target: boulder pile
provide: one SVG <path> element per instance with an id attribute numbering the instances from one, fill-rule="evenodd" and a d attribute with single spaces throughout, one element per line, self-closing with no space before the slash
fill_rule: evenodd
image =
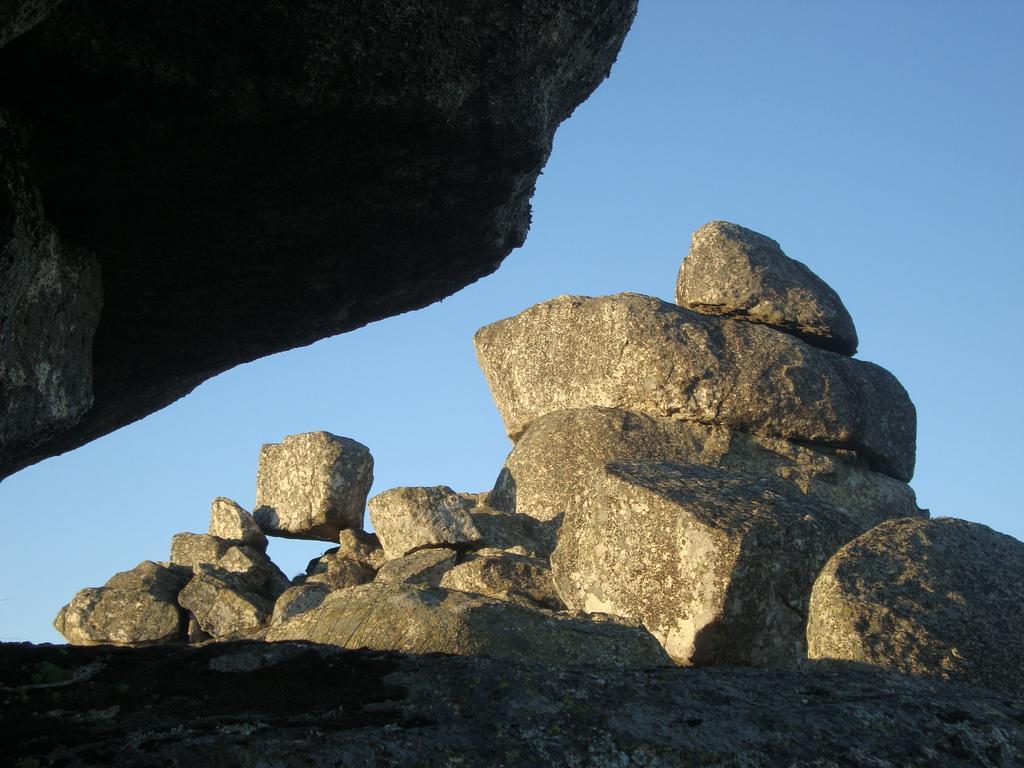
<path id="1" fill-rule="evenodd" d="M 480 329 L 474 338 L 477 355 L 514 446 L 489 493 L 460 493 L 446 486 L 389 489 L 368 499 L 374 461 L 365 445 L 323 432 L 290 436 L 261 450 L 253 515 L 226 499 L 214 500 L 209 533 L 175 535 L 169 563 L 146 562 L 97 589 L 84 589 L 57 615 L 56 626 L 72 643 L 129 645 L 250 638 L 278 641 L 306 640 L 343 647 L 625 667 L 721 664 L 797 669 L 816 659 L 839 659 L 1011 691 L 1024 692 L 1024 544 L 979 524 L 945 518 L 930 520 L 909 485 L 915 462 L 916 412 L 906 391 L 888 370 L 854 358 L 858 342 L 854 323 L 835 291 L 766 236 L 717 220 L 697 230 L 678 277 L 675 305 L 636 293 L 604 297 L 562 296 Z M 339 541 L 290 582 L 266 556 L 266 535 Z M 375 533 L 361 530 L 366 505 Z"/>

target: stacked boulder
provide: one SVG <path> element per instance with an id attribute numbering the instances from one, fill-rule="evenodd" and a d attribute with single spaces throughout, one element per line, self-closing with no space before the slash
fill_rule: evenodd
<path id="1" fill-rule="evenodd" d="M 170 563 L 145 563 L 96 590 L 82 590 L 56 622 L 71 642 L 143 643 L 247 637 L 322 642 L 349 648 L 487 655 L 510 659 L 631 666 L 736 664 L 792 668 L 816 659 L 840 659 L 1021 691 L 1024 629 L 1024 544 L 974 523 L 927 517 L 909 485 L 915 462 L 916 412 L 905 390 L 888 371 L 853 357 L 859 344 L 853 322 L 835 291 L 767 236 L 718 220 L 698 229 L 678 276 L 675 305 L 635 293 L 605 297 L 561 296 L 479 330 L 474 339 L 480 363 L 514 446 L 489 493 L 460 493 L 446 486 L 389 489 L 367 502 L 375 534 L 361 530 L 372 476 L 372 457 L 360 443 L 323 432 L 292 436 L 261 449 L 254 516 L 226 500 L 215 500 L 209 535 L 176 535 Z M 288 583 L 265 555 L 267 534 L 339 542 Z"/>

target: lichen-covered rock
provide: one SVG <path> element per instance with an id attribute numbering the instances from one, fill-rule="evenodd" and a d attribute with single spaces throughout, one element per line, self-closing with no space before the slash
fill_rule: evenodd
<path id="1" fill-rule="evenodd" d="M 238 574 L 243 577 L 249 589 L 274 600 L 291 585 L 286 575 L 275 565 L 265 553 L 253 547 L 242 545 L 229 548 L 216 562 L 217 566 L 229 572 Z"/>
<path id="2" fill-rule="evenodd" d="M 548 557 L 554 548 L 556 527 L 549 521 L 543 521 L 527 515 L 517 513 L 514 506 L 508 511 L 498 510 L 485 503 L 481 503 L 469 510 L 470 516 L 480 535 L 480 546 L 494 549 L 511 550 L 534 557 Z"/>
<path id="3" fill-rule="evenodd" d="M 852 355 L 857 351 L 858 340 L 853 321 L 837 293 L 804 264 L 788 257 L 774 239 L 729 222 L 713 220 L 693 233 L 690 252 L 682 264 L 676 284 L 676 301 L 679 305 L 704 314 L 720 315 L 768 325 L 794 334 L 811 344 L 843 354 Z"/>
<path id="4" fill-rule="evenodd" d="M 193 614 L 202 630 L 214 638 L 245 636 L 262 627 L 270 616 L 274 606 L 275 599 L 259 593 L 251 585 L 245 574 L 231 572 L 215 565 L 201 563 L 195 566 L 193 576 L 178 595 L 178 604 Z"/>
<path id="5" fill-rule="evenodd" d="M 234 501 L 224 497 L 217 497 L 211 504 L 209 531 L 210 535 L 225 539 L 238 541 L 266 552 L 268 544 L 266 537 L 252 515 Z"/>
<path id="6" fill-rule="evenodd" d="M 271 626 L 282 623 L 303 612 L 318 607 L 333 589 L 330 585 L 318 582 L 316 583 L 305 583 L 293 586 L 280 595 L 274 605 L 270 622 Z"/>
<path id="7" fill-rule="evenodd" d="M 417 584 L 438 587 L 445 573 L 455 565 L 457 553 L 451 549 L 438 547 L 418 550 L 403 557 L 387 561 L 376 574 L 376 582 L 399 584 Z"/>
<path id="8" fill-rule="evenodd" d="M 517 442 L 531 423 L 544 414 L 567 408 L 606 406 L 726 427 L 748 433 L 855 451 L 875 469 L 905 481 L 913 475 L 917 414 L 905 390 L 892 375 L 879 366 L 815 348 L 793 336 L 762 325 L 703 315 L 637 293 L 603 297 L 562 296 L 480 329 L 474 337 L 477 355 L 509 435 Z"/>
<path id="9" fill-rule="evenodd" d="M 337 540 L 341 530 L 348 528 L 361 530 L 367 496 L 373 480 L 373 459 L 367 447 L 351 439 L 320 431 L 287 436 L 282 443 L 263 444 L 259 458 L 255 520 L 266 534 L 277 536 L 332 541 Z"/>
<path id="10" fill-rule="evenodd" d="M 545 559 L 520 555 L 496 549 L 482 549 L 468 555 L 464 561 L 446 571 L 440 578 L 439 587 L 485 595 L 530 608 L 543 608 L 559 610 L 565 607 L 555 592 L 550 563 Z"/>
<path id="11" fill-rule="evenodd" d="M 809 498 L 841 509 L 865 529 L 885 519 L 926 515 L 917 505 L 914 491 L 905 483 L 870 469 L 851 452 L 811 448 L 783 440 L 753 436 L 723 428 L 601 407 L 554 411 L 535 420 L 510 453 L 487 501 L 496 508 L 547 523 L 552 550 L 554 533 L 567 509 L 581 504 L 607 461 L 648 461 L 706 465 L 783 480 Z"/>
<path id="12" fill-rule="evenodd" d="M 386 559 L 378 537 L 375 533 L 368 533 L 359 529 L 345 529 L 340 532 L 339 541 L 338 556 L 364 563 L 374 570 L 379 569 Z"/>
<path id="13" fill-rule="evenodd" d="M 93 341 L 103 303 L 100 268 L 91 254 L 64 241 L 44 215 L 40 192 L 31 183 L 26 163 L 19 155 L 26 151 L 24 130 L 12 124 L 10 115 L 0 107 L 0 478 L 5 474 L 2 467 L 77 424 L 93 405 Z M 5 34 L 9 24 L 18 22 L 18 8 L 12 9 L 16 17 L 10 20 L 0 7 L 0 34 Z"/>
<path id="14" fill-rule="evenodd" d="M 320 557 L 311 560 L 307 567 L 305 575 L 298 578 L 297 582 L 305 584 L 322 584 L 334 589 L 350 587 L 370 582 L 375 578 L 376 570 L 365 561 L 356 559 L 342 553 L 341 548 L 333 548 Z"/>
<path id="15" fill-rule="evenodd" d="M 148 5 L 143 14 L 134 0 L 61 3 L 45 0 L 6 0 L 0 7 L 0 39 L 25 32 L 0 49 L 0 107 L 16 110 L 32 131 L 32 172 L 54 224 L 69 240 L 98 255 L 105 281 L 103 320 L 93 347 L 94 403 L 80 421 L 0 465 L 0 477 L 38 458 L 68 450 L 179 399 L 209 377 L 249 360 L 312 342 L 430 304 L 491 273 L 527 235 L 533 189 L 559 124 L 606 78 L 636 10 L 636 0 L 596 0 L 444 3 L 401 0 L 354 0 L 341 3 L 304 0 Z M 49 360 L 49 345 L 37 344 L 29 365 Z"/>
<path id="16" fill-rule="evenodd" d="M 402 557 L 418 549 L 440 545 L 455 548 L 471 545 L 480 540 L 480 535 L 469 513 L 473 503 L 446 486 L 430 487 L 401 487 L 388 490 L 374 496 L 368 503 L 370 518 L 388 560 Z"/>
<path id="17" fill-rule="evenodd" d="M 174 564 L 191 567 L 201 563 L 216 563 L 230 549 L 235 546 L 235 542 L 212 535 L 187 532 L 181 532 L 172 537 L 170 556 L 170 562 Z"/>
<path id="18" fill-rule="evenodd" d="M 807 629 L 809 656 L 863 662 L 911 674 L 938 677 L 1002 690 L 1018 696 L 1024 695 L 1024 543 L 977 523 L 951 518 L 894 520 L 881 524 L 845 546 L 831 558 L 814 584 Z"/>
<path id="19" fill-rule="evenodd" d="M 191 575 L 189 568 L 145 561 L 131 570 L 114 574 L 103 587 L 82 589 L 58 615 L 53 625 L 73 645 L 111 644 L 120 645 L 138 645 L 185 641 L 187 618 L 176 600 Z"/>
<path id="20" fill-rule="evenodd" d="M 330 593 L 320 605 L 269 629 L 267 641 L 306 640 L 349 648 L 366 648 L 414 653 L 443 653 L 461 655 L 485 655 L 497 658 L 546 664 L 582 664 L 617 667 L 656 667 L 671 663 L 659 645 L 644 629 L 609 619 L 597 621 L 565 617 L 551 612 L 532 610 L 484 596 L 437 588 L 376 582 Z"/>
<path id="21" fill-rule="evenodd" d="M 642 621 L 677 662 L 687 664 L 750 664 L 760 666 L 792 666 L 806 658 L 805 625 L 807 606 L 815 577 L 831 555 L 861 532 L 843 512 L 804 499 L 777 481 L 707 467 L 632 462 L 607 464 L 596 484 L 592 500 L 566 514 L 551 563 L 557 592 L 569 608 L 626 616 Z"/>

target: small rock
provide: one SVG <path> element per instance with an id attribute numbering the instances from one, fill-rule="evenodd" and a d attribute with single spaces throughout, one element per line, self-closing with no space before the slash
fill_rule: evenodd
<path id="1" fill-rule="evenodd" d="M 262 530 L 270 535 L 294 538 L 335 541 L 343 528 L 361 529 L 366 499 L 373 480 L 373 459 L 367 447 L 353 440 L 321 431 L 288 436 L 282 443 L 265 444 L 260 450 L 255 518 Z"/>
<path id="2" fill-rule="evenodd" d="M 265 553 L 253 547 L 243 546 L 233 546 L 217 561 L 216 565 L 229 572 L 238 574 L 243 577 L 248 587 L 260 595 L 275 599 L 290 586 L 289 579 L 270 559 Z"/>
<path id="3" fill-rule="evenodd" d="M 930 520 L 905 519 L 884 522 L 843 547 L 831 558 L 816 581 L 811 598 L 807 632 L 809 656 L 863 662 L 910 674 L 929 676 L 997 689 L 1019 696 L 1024 695 L 1024 543 L 979 524 L 949 517 Z"/>
<path id="4" fill-rule="evenodd" d="M 660 646 L 646 631 L 613 621 L 599 622 L 565 617 L 549 612 L 529 609 L 480 595 L 424 586 L 378 582 L 329 593 L 321 604 L 269 629 L 266 640 L 305 640 L 348 648 L 366 648 L 417 654 L 438 653 L 461 655 L 481 655 L 533 663 L 644 668 L 671 665 Z"/>
<path id="5" fill-rule="evenodd" d="M 467 556 L 465 561 L 455 566 L 442 575 L 439 585 L 444 588 L 485 595 L 530 608 L 564 609 L 564 605 L 555 592 L 549 561 L 540 558 L 523 556 L 496 549 L 483 549 Z"/>
<path id="6" fill-rule="evenodd" d="M 230 572 L 220 567 L 208 564 L 198 564 L 195 568 L 195 574 L 178 596 L 178 604 L 193 614 L 202 630 L 214 638 L 220 639 L 249 634 L 258 629 L 268 620 L 274 605 L 274 600 L 255 591 L 250 585 L 244 574 Z"/>
<path id="7" fill-rule="evenodd" d="M 104 587 L 82 589 L 60 612 L 54 622 L 55 628 L 73 645 L 113 644 L 118 645 L 139 645 L 185 641 L 186 617 L 177 602 L 178 595 L 191 575 L 189 568 L 144 561 L 131 570 L 114 574 Z"/>
<path id="8" fill-rule="evenodd" d="M 387 561 L 377 573 L 375 581 L 383 583 L 408 584 L 419 584 L 431 586 L 438 586 L 446 572 L 455 565 L 457 553 L 453 549 L 441 548 L 429 548 L 416 551 L 403 557 Z"/>
<path id="9" fill-rule="evenodd" d="M 368 533 L 358 529 L 345 529 L 339 533 L 339 556 L 365 563 L 375 570 L 379 569 L 386 559 L 378 537 L 375 533 Z"/>
<path id="10" fill-rule="evenodd" d="M 548 557 L 554 548 L 556 527 L 526 515 L 516 513 L 514 508 L 508 512 L 496 509 L 482 503 L 470 509 L 470 516 L 480 535 L 480 546 L 502 550 L 516 549 L 520 553 L 535 556 Z"/>
<path id="11" fill-rule="evenodd" d="M 268 544 L 267 539 L 252 515 L 231 499 L 223 497 L 218 497 L 211 503 L 209 534 L 224 539 L 239 541 L 266 552 Z"/>
<path id="12" fill-rule="evenodd" d="M 430 487 L 401 487 L 388 490 L 371 498 L 368 504 L 370 517 L 387 559 L 402 557 L 418 549 L 440 545 L 454 547 L 470 545 L 480 541 L 480 535 L 469 513 L 472 503 L 461 497 L 447 486 Z"/>
<path id="13" fill-rule="evenodd" d="M 305 583 L 288 588 L 275 602 L 270 622 L 271 626 L 280 624 L 306 611 L 318 607 L 332 590 L 329 585 L 322 583 Z"/>
<path id="14" fill-rule="evenodd" d="M 804 499 L 779 482 L 708 467 L 634 462 L 608 464 L 596 484 L 591 502 L 569 511 L 559 532 L 558 546 L 551 559 L 556 591 L 569 608 L 631 617 L 641 621 L 677 662 L 684 664 L 729 664 L 793 667 L 806 658 L 805 619 L 813 581 L 828 558 L 862 531 L 843 512 Z"/>
<path id="15" fill-rule="evenodd" d="M 775 240 L 743 227 L 724 221 L 711 221 L 693 234 L 690 252 L 682 264 L 676 286 L 676 303 L 703 314 L 721 315 L 763 324 L 791 333 L 816 346 L 846 355 L 852 355 L 857 351 L 858 340 L 853 321 L 837 293 L 802 263 L 788 257 Z"/>
<path id="16" fill-rule="evenodd" d="M 376 572 L 370 565 L 365 562 L 342 555 L 340 548 L 334 548 L 320 558 L 312 560 L 307 568 L 307 575 L 301 579 L 301 583 L 311 584 L 316 583 L 322 584 L 334 589 L 346 588 L 370 582 L 374 579 Z"/>
<path id="17" fill-rule="evenodd" d="M 170 562 L 180 565 L 192 567 L 201 563 L 216 563 L 230 549 L 235 546 L 234 542 L 212 535 L 183 532 L 173 535 L 171 545 Z"/>

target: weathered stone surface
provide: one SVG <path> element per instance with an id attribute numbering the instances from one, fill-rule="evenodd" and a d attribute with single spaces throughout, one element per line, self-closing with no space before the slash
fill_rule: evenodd
<path id="1" fill-rule="evenodd" d="M 73 645 L 113 644 L 120 645 L 136 645 L 185 641 L 186 619 L 177 602 L 178 595 L 189 578 L 190 572 L 187 568 L 145 561 L 131 570 L 114 574 L 104 587 L 82 589 L 58 615 L 53 625 Z"/>
<path id="2" fill-rule="evenodd" d="M 28 177 L 26 164 L 19 154 L 25 150 L 25 131 L 11 123 L 10 116 L 0 107 L 0 478 L 3 466 L 76 425 L 93 404 L 92 354 L 94 334 L 98 325 L 102 302 L 101 272 L 97 261 L 86 251 L 68 245 L 44 216 L 41 196 Z M 0 34 L 22 17 L 8 18 L 0 2 Z"/>
<path id="3" fill-rule="evenodd" d="M 474 525 L 480 533 L 480 546 L 504 550 L 514 550 L 530 556 L 548 557 L 553 549 L 555 540 L 555 527 L 548 523 L 523 514 L 516 513 L 514 505 L 509 511 L 499 510 L 483 503 L 471 508 L 469 513 Z"/>
<path id="4" fill-rule="evenodd" d="M 45 18 L 62 0 L 0 0 L 0 47 L 16 37 L 26 32 Z"/>
<path id="5" fill-rule="evenodd" d="M 856 451 L 876 470 L 906 481 L 913 475 L 917 414 L 905 390 L 893 376 L 878 366 L 815 348 L 792 336 L 762 325 L 707 316 L 639 294 L 600 297 L 562 296 L 480 329 L 474 337 L 477 355 L 510 436 L 516 441 L 536 418 L 556 410 L 588 406 L 617 407 L 653 415 L 724 426 L 749 433 Z"/>
<path id="6" fill-rule="evenodd" d="M 402 584 L 417 584 L 438 587 L 444 574 L 454 566 L 457 554 L 455 550 L 444 548 L 430 548 L 416 551 L 403 557 L 387 561 L 376 574 L 376 581 L 383 583 Z"/>
<path id="7" fill-rule="evenodd" d="M 318 583 L 305 583 L 293 586 L 281 594 L 275 602 L 270 622 L 271 625 L 279 624 L 303 612 L 319 606 L 325 598 L 333 589 L 329 584 Z"/>
<path id="8" fill-rule="evenodd" d="M 774 327 L 794 334 L 809 343 L 841 354 L 852 355 L 857 351 L 858 340 L 853 321 L 837 293 L 804 264 L 788 257 L 774 239 L 729 222 L 713 220 L 693 233 L 690 252 L 682 264 L 676 284 L 676 301 L 679 305 L 701 313 L 737 318 Z"/>
<path id="9" fill-rule="evenodd" d="M 925 675 L 990 687 L 1024 697 L 1024 543 L 982 525 L 950 517 L 931 520 L 896 520 L 885 522 L 846 545 L 831 558 L 814 585 L 807 628 L 809 655 L 813 658 L 833 658 L 864 662 L 916 675 Z"/>
<path id="10" fill-rule="evenodd" d="M 555 592 L 550 563 L 545 559 L 520 555 L 494 549 L 482 549 L 467 556 L 465 561 L 451 568 L 441 576 L 439 586 L 448 589 L 485 595 L 526 607 L 559 610 L 565 607 Z"/>
<path id="11" fill-rule="evenodd" d="M 301 583 L 317 583 L 329 586 L 334 589 L 360 585 L 372 581 L 376 573 L 375 569 L 366 562 L 342 553 L 341 547 L 333 548 L 319 558 L 312 559 L 307 567 L 305 576 L 300 578 Z"/>
<path id="12" fill-rule="evenodd" d="M 194 615 L 201 629 L 214 638 L 243 636 L 261 628 L 270 616 L 275 602 L 273 598 L 260 594 L 252 588 L 245 574 L 231 572 L 215 565 L 197 564 L 193 577 L 177 596 L 179 604 Z"/>
<path id="13" fill-rule="evenodd" d="M 636 10 L 636 0 L 566 0 L 553 9 L 548 1 L 444 3 L 368 0 L 328 4 L 306 0 L 141 7 L 127 0 L 63 3 L 34 28 L 0 48 L 0 107 L 16 112 L 32 127 L 31 174 L 47 203 L 47 215 L 64 236 L 99 256 L 104 277 L 104 319 L 94 341 L 94 405 L 78 423 L 3 462 L 0 475 L 105 434 L 181 397 L 207 378 L 243 362 L 360 327 L 369 322 L 427 305 L 492 272 L 527 235 L 533 186 L 548 157 L 556 127 L 606 77 Z M 41 6 L 16 0 L 15 11 Z"/>
<path id="14" fill-rule="evenodd" d="M 545 664 L 588 664 L 600 667 L 655 667 L 671 663 L 655 640 L 643 629 L 612 620 L 590 621 L 522 607 L 483 596 L 437 588 L 377 583 L 331 592 L 319 607 L 309 610 L 270 628 L 267 641 L 304 639 L 349 648 L 366 648 L 417 653 L 444 653 L 460 655 L 480 655 Z"/>
<path id="15" fill-rule="evenodd" d="M 248 588 L 273 600 L 291 585 L 289 579 L 270 559 L 265 553 L 253 547 L 243 545 L 231 547 L 216 561 L 216 565 L 225 570 L 242 576 Z"/>
<path id="16" fill-rule="evenodd" d="M 95 766 L 99 760 L 117 768 L 163 768 L 188 765 L 349 766 L 447 766 L 462 760 L 468 765 L 532 768 L 539 766 L 702 768 L 709 766 L 812 768 L 1009 768 L 1024 764 L 1024 704 L 984 690 L 849 665 L 819 663 L 811 670 L 788 671 L 741 668 L 631 670 L 549 666 L 478 657 L 414 656 L 292 643 L 219 643 L 201 647 L 159 646 L 136 649 L 0 644 L 0 690 L 4 691 L 4 724 L 19 737 L 8 741 L 4 755 L 15 765 Z"/>
<path id="17" fill-rule="evenodd" d="M 378 537 L 375 533 L 370 533 L 357 529 L 345 529 L 339 533 L 339 543 L 338 556 L 343 557 L 365 563 L 374 570 L 379 569 L 386 559 Z"/>
<path id="18" fill-rule="evenodd" d="M 260 452 L 254 518 L 265 533 L 277 536 L 335 541 L 344 528 L 362 529 L 366 499 L 373 480 L 373 459 L 367 447 L 353 440 L 321 431 L 288 436 L 280 443 L 263 444 Z"/>
<path id="19" fill-rule="evenodd" d="M 231 499 L 223 497 L 217 497 L 211 504 L 209 534 L 225 539 L 240 541 L 261 550 L 266 551 L 268 544 L 267 539 L 251 514 Z"/>
<path id="20" fill-rule="evenodd" d="M 232 541 L 208 534 L 201 534 L 185 532 L 173 535 L 171 544 L 170 562 L 179 565 L 191 567 L 201 563 L 217 563 L 222 556 L 235 545 Z"/>
<path id="21" fill-rule="evenodd" d="M 701 464 L 783 480 L 810 498 L 841 509 L 866 529 L 888 518 L 922 516 L 912 489 L 905 483 L 871 470 L 851 452 L 811 448 L 780 439 L 757 437 L 716 427 L 602 407 L 555 411 L 537 418 L 511 451 L 487 501 L 496 508 L 548 522 L 552 550 L 555 531 L 567 509 L 584 503 L 605 463 L 612 461 L 664 461 L 683 464 Z M 473 517 L 483 533 L 484 529 L 477 516 Z"/>
<path id="22" fill-rule="evenodd" d="M 473 502 L 464 498 L 445 485 L 432 487 L 402 487 L 390 489 L 371 498 L 368 503 L 369 515 L 376 533 L 388 559 L 402 557 L 418 549 L 440 545 L 454 548 L 467 546 L 480 541 L 480 535 L 469 513 Z"/>
<path id="23" fill-rule="evenodd" d="M 750 664 L 760 666 L 794 666 L 806 658 L 805 629 L 808 602 L 815 577 L 831 555 L 861 532 L 842 512 L 805 500 L 777 481 L 705 467 L 633 462 L 608 464 L 597 483 L 592 501 L 566 514 L 551 563 L 557 592 L 568 607 L 629 617 L 642 621 L 676 661 L 685 664 Z"/>

